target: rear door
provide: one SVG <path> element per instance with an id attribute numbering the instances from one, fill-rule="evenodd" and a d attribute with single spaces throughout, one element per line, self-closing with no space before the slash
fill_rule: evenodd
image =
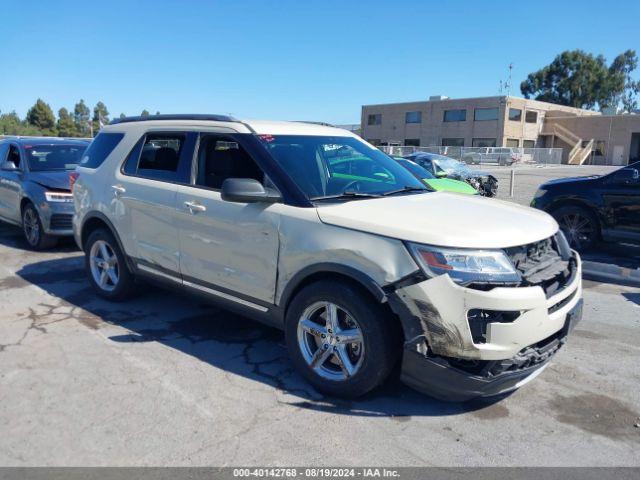
<path id="1" fill-rule="evenodd" d="M 259 310 L 266 310 L 265 306 L 274 302 L 279 243 L 278 232 L 280 204 L 234 203 L 222 200 L 220 190 L 225 178 L 253 178 L 271 186 L 264 174 L 242 145 L 242 136 L 219 133 L 203 133 L 200 137 L 192 185 L 179 185 L 177 197 L 177 214 L 181 252 L 180 266 L 183 279 L 187 285 Z"/>
<path id="2" fill-rule="evenodd" d="M 114 184 L 107 187 L 112 191 L 107 195 L 113 195 L 112 214 L 117 230 L 123 238 L 128 255 L 133 258 L 139 269 L 158 275 L 167 275 L 179 281 L 179 239 L 177 221 L 176 199 L 179 184 L 189 182 L 191 165 L 197 133 L 185 131 L 164 131 L 152 130 L 146 132 L 137 143 L 116 175 Z"/>

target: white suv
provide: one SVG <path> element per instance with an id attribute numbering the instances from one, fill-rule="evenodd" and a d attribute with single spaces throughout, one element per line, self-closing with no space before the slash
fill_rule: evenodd
<path id="1" fill-rule="evenodd" d="M 134 278 L 141 277 L 199 293 L 224 306 L 284 330 L 292 361 L 299 372 L 321 391 L 338 396 L 359 396 L 383 383 L 399 360 L 404 382 L 437 398 L 459 401 L 511 391 L 541 373 L 581 316 L 581 269 L 578 254 L 570 250 L 555 221 L 547 213 L 487 198 L 431 191 L 387 155 L 345 130 L 302 122 L 241 121 L 217 115 L 166 115 L 118 120 L 103 129 L 90 146 L 78 167 L 73 192 L 75 205 L 74 234 L 84 252 L 89 280 L 100 296 L 120 301 L 135 290 Z"/>

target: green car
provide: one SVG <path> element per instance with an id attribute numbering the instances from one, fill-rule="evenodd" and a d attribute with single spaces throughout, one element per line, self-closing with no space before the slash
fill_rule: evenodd
<path id="1" fill-rule="evenodd" d="M 393 157 L 396 161 L 413 174 L 417 178 L 436 191 L 445 191 L 459 193 L 470 194 L 474 195 L 480 193 L 473 187 L 465 182 L 448 178 L 437 178 L 427 170 L 416 163 L 410 160 L 400 157 Z"/>

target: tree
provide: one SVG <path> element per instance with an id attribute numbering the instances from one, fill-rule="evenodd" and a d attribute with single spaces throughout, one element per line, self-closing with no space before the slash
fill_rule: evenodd
<path id="1" fill-rule="evenodd" d="M 93 129 L 95 135 L 100 130 L 101 126 L 106 125 L 109 121 L 109 113 L 106 106 L 103 102 L 99 101 L 95 106 L 93 110 Z"/>
<path id="2" fill-rule="evenodd" d="M 0 115 L 0 134 L 7 135 L 17 135 L 22 134 L 22 130 L 23 126 L 21 121 L 15 111 L 9 113 L 5 113 Z"/>
<path id="3" fill-rule="evenodd" d="M 141 112 L 140 116 L 145 117 L 150 115 L 149 111 L 145 109 Z"/>
<path id="4" fill-rule="evenodd" d="M 623 92 L 609 100 L 614 105 L 621 103 L 624 110 L 631 111 L 638 107 L 637 97 L 640 92 L 640 80 L 634 81 L 631 75 L 638 65 L 637 53 L 633 50 L 629 50 L 617 56 L 613 61 L 609 68 L 610 78 L 615 92 Z"/>
<path id="5" fill-rule="evenodd" d="M 41 99 L 38 99 L 32 108 L 31 107 L 27 113 L 27 123 L 37 129 L 43 135 L 55 135 L 55 117 L 51 108 L 48 104 Z"/>
<path id="6" fill-rule="evenodd" d="M 119 117 L 121 119 L 127 118 L 125 117 L 127 116 L 123 113 L 121 113 Z"/>
<path id="7" fill-rule="evenodd" d="M 74 120 L 65 107 L 59 109 L 58 113 L 57 128 L 58 132 L 58 136 L 63 137 L 73 137 L 78 136 L 78 134 Z"/>
<path id="8" fill-rule="evenodd" d="M 80 136 L 88 136 L 89 132 L 89 128 L 90 112 L 89 108 L 85 104 L 83 98 L 75 105 L 74 110 L 73 119 L 75 126 L 76 130 Z"/>
<path id="9" fill-rule="evenodd" d="M 528 75 L 527 79 L 521 83 L 521 91 L 525 98 L 533 97 L 537 100 L 580 108 L 587 108 L 617 106 L 622 102 L 625 106 L 633 104 L 635 96 L 640 88 L 640 83 L 632 81 L 630 74 L 637 66 L 637 59 L 635 51 L 629 50 L 620 55 L 608 67 L 605 57 L 601 55 L 596 56 L 580 50 L 562 52 L 548 65 L 539 70 Z"/>

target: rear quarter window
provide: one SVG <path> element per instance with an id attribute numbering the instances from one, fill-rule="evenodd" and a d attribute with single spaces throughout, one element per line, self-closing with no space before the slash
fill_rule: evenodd
<path id="1" fill-rule="evenodd" d="M 86 150 L 80 162 L 79 166 L 87 168 L 98 168 L 115 148 L 124 137 L 124 133 L 99 133 Z"/>

